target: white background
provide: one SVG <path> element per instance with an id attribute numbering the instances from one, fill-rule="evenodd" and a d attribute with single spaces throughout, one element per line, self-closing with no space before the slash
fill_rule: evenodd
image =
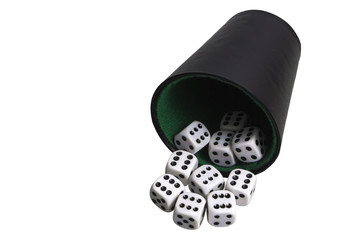
<path id="1" fill-rule="evenodd" d="M 359 239 L 360 204 L 359 145 L 359 58 L 360 54 L 359 17 L 357 1 L 118 1 L 64 1 L 1 1 L 0 6 L 0 239 L 125 239 L 138 237 L 164 239 L 329 239 Z M 235 224 L 226 228 L 214 228 L 205 221 L 198 231 L 187 231 L 172 223 L 172 214 L 163 212 L 153 205 L 148 195 L 150 185 L 164 170 L 165 164 L 170 153 L 155 132 L 150 115 L 150 101 L 155 88 L 236 13 L 250 9 L 260 9 L 269 11 L 285 19 L 296 31 L 302 43 L 302 53 L 279 158 L 267 171 L 259 175 L 257 190 L 251 205 L 237 208 L 238 218 Z"/>

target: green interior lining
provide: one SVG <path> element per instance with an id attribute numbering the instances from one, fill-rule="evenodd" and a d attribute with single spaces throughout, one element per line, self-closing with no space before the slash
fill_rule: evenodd
<path id="1" fill-rule="evenodd" d="M 270 161 L 275 152 L 278 141 L 274 124 L 268 114 L 264 109 L 252 96 L 236 85 L 217 77 L 199 74 L 192 74 L 177 78 L 164 87 L 159 96 L 157 103 L 157 116 L 159 125 L 165 136 L 175 149 L 173 138 L 179 132 L 194 120 L 202 122 L 209 130 L 211 134 L 219 130 L 220 121 L 223 115 L 229 111 L 239 110 L 248 113 L 251 119 L 251 125 L 260 127 L 264 132 L 267 137 L 267 147 L 265 156 L 260 161 L 253 163 L 243 163 L 238 161 L 236 165 L 229 167 L 218 166 L 212 163 L 208 156 L 208 148 L 207 146 L 196 154 L 200 164 L 210 164 L 214 166 L 222 172 L 229 172 L 235 168 L 242 168 L 251 171 L 261 168 Z"/>

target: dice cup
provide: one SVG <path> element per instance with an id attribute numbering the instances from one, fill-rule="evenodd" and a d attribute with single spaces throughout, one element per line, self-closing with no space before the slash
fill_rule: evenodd
<path id="1" fill-rule="evenodd" d="M 228 111 L 239 110 L 248 113 L 252 120 L 251 125 L 260 127 L 267 137 L 266 144 L 266 153 L 260 161 L 253 163 L 244 163 L 239 161 L 236 165 L 229 167 L 223 167 L 212 164 L 208 156 L 208 146 L 196 154 L 199 160 L 199 164 L 210 164 L 214 166 L 226 177 L 233 168 L 244 168 L 257 174 L 267 169 L 276 159 L 279 153 L 285 124 L 301 50 L 301 44 L 294 30 L 282 19 L 270 13 L 257 10 L 251 10 L 236 14 L 157 88 L 152 98 L 151 107 L 152 120 L 158 134 L 167 147 L 172 151 L 176 150 L 173 139 L 175 135 L 193 121 L 197 120 L 205 124 L 211 133 L 218 131 L 221 118 Z"/>

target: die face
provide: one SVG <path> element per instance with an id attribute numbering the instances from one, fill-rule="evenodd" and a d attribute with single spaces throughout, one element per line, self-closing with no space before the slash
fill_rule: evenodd
<path id="1" fill-rule="evenodd" d="M 245 206 L 249 204 L 253 196 L 256 186 L 256 182 L 257 180 L 256 175 L 246 170 L 242 169 L 235 169 L 230 172 L 230 173 L 227 180 L 225 189 L 230 191 L 235 195 L 236 203 L 237 205 L 241 206 Z"/>
<path id="2" fill-rule="evenodd" d="M 172 211 L 176 202 L 178 196 L 183 192 L 185 187 L 184 186 L 181 181 L 174 176 L 170 174 L 164 174 L 155 181 L 152 185 L 150 191 L 150 197 L 154 204 L 158 206 L 161 209 L 166 212 L 168 212 Z"/>
<path id="3" fill-rule="evenodd" d="M 208 130 L 205 125 L 198 121 L 194 121 L 174 137 L 174 141 L 176 146 L 179 150 L 185 150 L 191 153 L 195 154 L 208 144 L 210 139 L 210 134 Z"/>
<path id="4" fill-rule="evenodd" d="M 225 190 L 219 190 L 215 191 L 208 195 L 207 199 L 208 217 L 208 221 L 211 225 L 221 227 L 228 226 L 234 223 L 236 219 L 236 205 L 235 198 L 234 194 L 229 191 Z"/>
<path id="5" fill-rule="evenodd" d="M 198 167 L 198 161 L 197 157 L 193 154 L 183 150 L 178 150 L 174 152 L 173 152 L 169 158 L 169 159 L 166 166 L 165 172 L 173 175 L 177 177 L 185 186 L 188 184 L 188 180 L 193 171 Z"/>
<path id="6" fill-rule="evenodd" d="M 175 207 L 173 217 L 174 222 L 179 226 L 188 229 L 198 229 L 203 221 L 206 205 L 206 199 L 200 195 L 195 193 L 182 193 L 178 198 Z"/>
<path id="7" fill-rule="evenodd" d="M 232 112 L 227 112 L 223 117 L 220 124 L 220 130 L 226 130 L 235 132 L 243 128 L 246 124 L 248 119 L 248 115 L 246 113 L 239 111 L 230 111 Z"/>
<path id="8" fill-rule="evenodd" d="M 255 162 L 261 160 L 265 153 L 265 139 L 264 135 L 260 129 L 255 127 L 246 127 L 236 132 L 232 140 L 232 149 L 236 158 L 243 162 Z"/>
<path id="9" fill-rule="evenodd" d="M 203 165 L 195 170 L 189 179 L 189 188 L 191 192 L 194 192 L 199 194 L 205 197 L 210 193 L 214 191 L 219 190 L 224 188 L 224 181 L 223 177 L 219 171 L 214 167 L 210 165 Z"/>
<path id="10" fill-rule="evenodd" d="M 231 166 L 235 164 L 236 163 L 234 154 L 233 153 L 231 147 L 231 143 L 234 133 L 230 131 L 219 131 L 215 133 L 214 133 L 211 138 L 209 143 L 209 147 L 208 151 L 210 160 L 216 164 L 220 166 Z"/>

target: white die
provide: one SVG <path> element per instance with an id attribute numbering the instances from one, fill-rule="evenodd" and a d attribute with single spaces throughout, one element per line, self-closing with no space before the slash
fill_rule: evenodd
<path id="1" fill-rule="evenodd" d="M 185 150 L 189 152 L 194 154 L 201 150 L 201 149 L 207 145 L 210 139 L 210 134 L 208 130 L 205 125 L 198 121 L 194 121 L 190 124 L 173 138 L 176 146 L 179 150 Z"/>
<path id="2" fill-rule="evenodd" d="M 171 212 L 173 209 L 178 196 L 183 192 L 185 188 L 181 181 L 174 176 L 170 174 L 164 174 L 155 181 L 152 185 L 150 191 L 150 197 L 154 204 L 158 206 L 161 209 L 166 212 Z"/>
<path id="3" fill-rule="evenodd" d="M 219 171 L 214 167 L 210 165 L 203 165 L 195 170 L 189 179 L 189 188 L 191 192 L 194 192 L 199 194 L 205 197 L 210 193 L 213 191 L 223 189 L 224 187 L 224 181 L 223 177 Z"/>
<path id="4" fill-rule="evenodd" d="M 256 175 L 246 170 L 242 169 L 235 169 L 230 172 L 225 188 L 235 194 L 236 204 L 240 206 L 245 206 L 249 204 L 253 196 L 256 186 L 256 182 L 257 180 Z"/>
<path id="5" fill-rule="evenodd" d="M 222 118 L 220 125 L 220 130 L 237 131 L 243 128 L 247 122 L 248 118 L 248 116 L 246 113 L 239 111 L 230 111 L 232 112 L 227 112 Z"/>
<path id="6" fill-rule="evenodd" d="M 233 138 L 232 143 L 232 149 L 235 155 L 240 161 L 245 162 L 255 162 L 261 160 L 265 153 L 265 137 L 263 133 L 259 128 L 253 127 L 246 127 L 236 132 Z"/>
<path id="7" fill-rule="evenodd" d="M 188 229 L 198 229 L 202 223 L 204 216 L 206 207 L 206 199 L 200 195 L 195 193 L 184 193 L 179 196 L 175 205 L 173 216 L 173 221 L 179 226 Z"/>
<path id="8" fill-rule="evenodd" d="M 228 226 L 234 223 L 236 219 L 236 204 L 234 194 L 229 191 L 225 190 L 219 190 L 213 192 L 207 196 L 207 215 L 209 224 L 220 227 Z"/>
<path id="9" fill-rule="evenodd" d="M 208 151 L 210 160 L 216 164 L 220 166 L 231 166 L 235 164 L 236 163 L 234 154 L 233 153 L 231 147 L 231 141 L 234 134 L 233 132 L 229 131 L 218 131 L 212 135 L 211 139 L 210 139 Z"/>
<path id="10" fill-rule="evenodd" d="M 197 157 L 193 154 L 183 150 L 177 150 L 171 154 L 166 166 L 165 172 L 173 175 L 179 178 L 182 183 L 186 186 L 188 184 L 188 180 L 193 171 L 198 167 L 198 161 Z"/>

